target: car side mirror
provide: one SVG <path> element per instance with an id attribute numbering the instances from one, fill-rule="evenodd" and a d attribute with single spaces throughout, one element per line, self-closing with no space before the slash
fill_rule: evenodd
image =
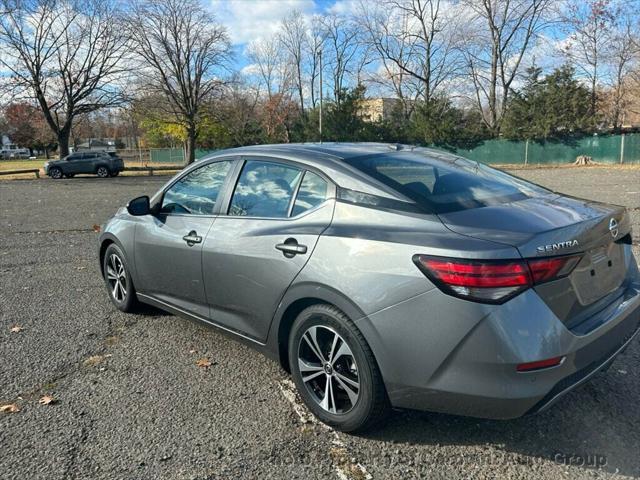
<path id="1" fill-rule="evenodd" d="M 149 197 L 147 195 L 135 198 L 127 204 L 127 210 L 130 215 L 137 216 L 141 216 L 151 214 L 150 201 Z"/>

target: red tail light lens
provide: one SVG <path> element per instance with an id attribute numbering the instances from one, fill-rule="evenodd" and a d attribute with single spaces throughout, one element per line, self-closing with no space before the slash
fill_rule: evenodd
<path id="1" fill-rule="evenodd" d="M 564 257 L 554 257 L 528 260 L 529 268 L 530 268 L 534 284 L 542 283 L 568 275 L 575 267 L 580 260 L 580 256 L 566 256 Z"/>
<path id="2" fill-rule="evenodd" d="M 427 277 L 444 292 L 455 296 L 485 303 L 502 303 L 534 285 L 562 277 L 568 275 L 578 263 L 580 256 L 536 259 L 526 260 L 522 259 L 510 260 L 473 260 L 449 258 L 424 255 L 414 255 L 414 262 Z"/>
<path id="3" fill-rule="evenodd" d="M 518 364 L 515 369 L 519 372 L 525 372 L 538 370 L 552 367 L 560 365 L 563 361 L 565 357 L 563 356 L 537 361 Z"/>

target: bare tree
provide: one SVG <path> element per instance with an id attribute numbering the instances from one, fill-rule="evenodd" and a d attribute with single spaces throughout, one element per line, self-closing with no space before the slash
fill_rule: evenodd
<path id="1" fill-rule="evenodd" d="M 468 69 L 469 76 L 473 83 L 475 100 L 478 108 L 482 113 L 483 120 L 487 127 L 495 134 L 499 133 L 503 116 L 506 110 L 511 87 L 519 72 L 522 60 L 532 41 L 545 26 L 545 14 L 549 9 L 552 0 L 464 0 L 463 4 L 473 16 L 469 20 L 468 40 L 463 47 L 463 51 Z"/>
<path id="2" fill-rule="evenodd" d="M 562 52 L 571 63 L 576 66 L 589 81 L 591 88 L 591 114 L 595 116 L 597 109 L 597 88 L 602 74 L 610 32 L 615 18 L 614 10 L 610 0 L 589 0 L 580 2 L 569 2 L 565 10 L 561 15 L 569 34 L 568 41 L 564 46 Z"/>
<path id="3" fill-rule="evenodd" d="M 627 108 L 630 102 L 628 88 L 634 68 L 640 65 L 640 38 L 637 34 L 639 25 L 638 18 L 634 17 L 635 12 L 628 11 L 616 16 L 616 20 L 608 39 L 606 61 L 609 65 L 608 83 L 610 88 L 610 95 L 608 118 L 610 125 L 617 129 L 621 128 Z"/>
<path id="4" fill-rule="evenodd" d="M 12 74 L 9 83 L 13 96 L 29 98 L 35 100 L 41 109 L 48 125 L 57 137 L 60 158 L 69 154 L 69 140 L 74 121 L 81 116 L 122 102 L 123 97 L 119 82 L 124 72 L 122 61 L 127 51 L 127 39 L 120 25 L 118 13 L 113 3 L 107 1 L 91 0 L 81 2 L 49 0 L 2 0 L 1 8 L 7 12 L 0 18 L 0 64 Z"/>
<path id="5" fill-rule="evenodd" d="M 293 94 L 293 87 L 296 83 L 295 66 L 291 65 L 288 57 L 281 47 L 281 42 L 277 35 L 269 38 L 259 39 L 251 43 L 248 48 L 248 55 L 253 64 L 250 68 L 256 71 L 259 78 L 259 83 L 264 85 L 267 96 L 261 104 L 260 120 L 266 136 L 269 141 L 277 142 L 282 141 L 288 142 L 290 138 L 289 126 L 292 118 L 297 110 L 296 103 L 292 100 Z"/>
<path id="6" fill-rule="evenodd" d="M 430 102 L 443 84 L 457 75 L 461 67 L 457 52 L 457 20 L 454 15 L 446 14 L 440 0 L 385 0 L 379 3 L 361 1 L 360 5 L 362 25 L 367 33 L 366 40 L 377 52 L 398 96 L 402 99 L 405 81 L 413 78 L 423 84 L 419 91 L 425 102 Z M 451 5 L 447 3 L 446 8 L 451 9 Z"/>
<path id="7" fill-rule="evenodd" d="M 323 50 L 323 58 L 326 62 L 326 66 L 330 68 L 333 87 L 333 95 L 336 102 L 340 103 L 340 94 L 347 85 L 348 76 L 357 73 L 355 67 L 357 64 L 361 69 L 363 65 L 358 62 L 360 60 L 358 56 L 362 53 L 358 39 L 358 27 L 354 20 L 344 15 L 340 15 L 336 13 L 331 13 L 322 18 L 321 22 L 325 30 L 325 40 Z"/>
<path id="8" fill-rule="evenodd" d="M 226 29 L 217 23 L 213 17 L 198 0 L 140 0 L 131 7 L 129 29 L 136 53 L 142 61 L 140 72 L 145 78 L 146 88 L 163 94 L 172 115 L 184 126 L 186 132 L 185 159 L 188 164 L 195 160 L 195 150 L 202 103 L 211 96 L 222 83 L 221 77 L 227 65 L 230 47 Z"/>
<path id="9" fill-rule="evenodd" d="M 316 15 L 311 18 L 311 23 L 306 44 L 307 49 L 306 53 L 308 74 L 308 83 L 310 88 L 311 106 L 315 108 L 321 94 L 321 88 L 318 89 L 320 93 L 316 95 L 316 85 L 320 71 L 320 58 L 323 46 L 326 39 L 326 31 L 324 27 L 320 16 Z"/>
<path id="10" fill-rule="evenodd" d="M 258 116 L 257 107 L 260 96 L 258 89 L 252 88 L 245 84 L 242 78 L 237 74 L 224 89 L 224 95 L 215 103 L 214 116 L 221 123 L 225 125 L 230 134 L 232 145 L 237 146 L 259 142 L 260 130 L 258 127 Z"/>
<path id="11" fill-rule="evenodd" d="M 298 92 L 300 112 L 304 116 L 305 112 L 304 89 L 303 71 L 304 67 L 304 55 L 306 50 L 307 36 L 307 27 L 301 11 L 295 10 L 292 14 L 284 19 L 281 24 L 282 30 L 279 36 L 280 41 L 289 55 L 289 62 L 293 68 L 294 83 Z"/>
<path id="12" fill-rule="evenodd" d="M 253 63 L 252 68 L 256 70 L 260 83 L 263 83 L 269 100 L 275 95 L 281 95 L 290 90 L 292 82 L 292 74 L 289 63 L 281 50 L 279 39 L 275 37 L 269 37 L 253 41 L 249 44 L 247 53 L 248 59 Z"/>

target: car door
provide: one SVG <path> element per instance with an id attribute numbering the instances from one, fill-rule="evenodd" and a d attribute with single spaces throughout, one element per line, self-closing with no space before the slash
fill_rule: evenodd
<path id="1" fill-rule="evenodd" d="M 89 174 L 95 173 L 94 162 L 96 157 L 96 153 L 84 152 L 81 156 L 79 160 L 75 162 L 76 166 L 76 173 Z"/>
<path id="2" fill-rule="evenodd" d="M 192 170 L 180 177 L 167 188 L 159 199 L 157 207 L 159 213 L 142 217 L 136 228 L 135 239 L 135 262 L 140 292 L 163 302 L 206 318 L 208 317 L 209 309 L 206 299 L 202 275 L 202 245 L 217 213 L 218 199 L 226 178 L 235 160 L 226 160 L 209 163 Z"/>
<path id="3" fill-rule="evenodd" d="M 65 174 L 73 174 L 82 173 L 82 165 L 84 157 L 84 153 L 73 153 L 67 157 L 67 164 L 63 168 Z"/>
<path id="4" fill-rule="evenodd" d="M 207 297 L 213 322 L 259 341 L 265 341 L 272 318 L 278 304 L 290 284 L 307 262 L 321 233 L 329 226 L 333 214 L 334 202 L 326 200 L 335 197 L 335 186 L 320 174 L 300 165 L 269 159 L 246 158 L 233 191 L 229 191 L 227 214 L 218 216 L 205 241 L 203 251 L 203 273 Z"/>

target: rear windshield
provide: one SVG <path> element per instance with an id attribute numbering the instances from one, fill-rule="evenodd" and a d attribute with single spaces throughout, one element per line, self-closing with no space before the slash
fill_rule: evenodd
<path id="1" fill-rule="evenodd" d="M 417 204 L 434 213 L 443 213 L 506 203 L 521 200 L 526 198 L 548 194 L 548 190 L 479 163 L 458 157 L 442 154 L 440 158 L 433 158 L 427 154 L 419 152 L 397 152 L 388 154 L 381 154 L 364 157 L 355 157 L 344 161 L 350 165 L 376 179 L 416 202 Z"/>

